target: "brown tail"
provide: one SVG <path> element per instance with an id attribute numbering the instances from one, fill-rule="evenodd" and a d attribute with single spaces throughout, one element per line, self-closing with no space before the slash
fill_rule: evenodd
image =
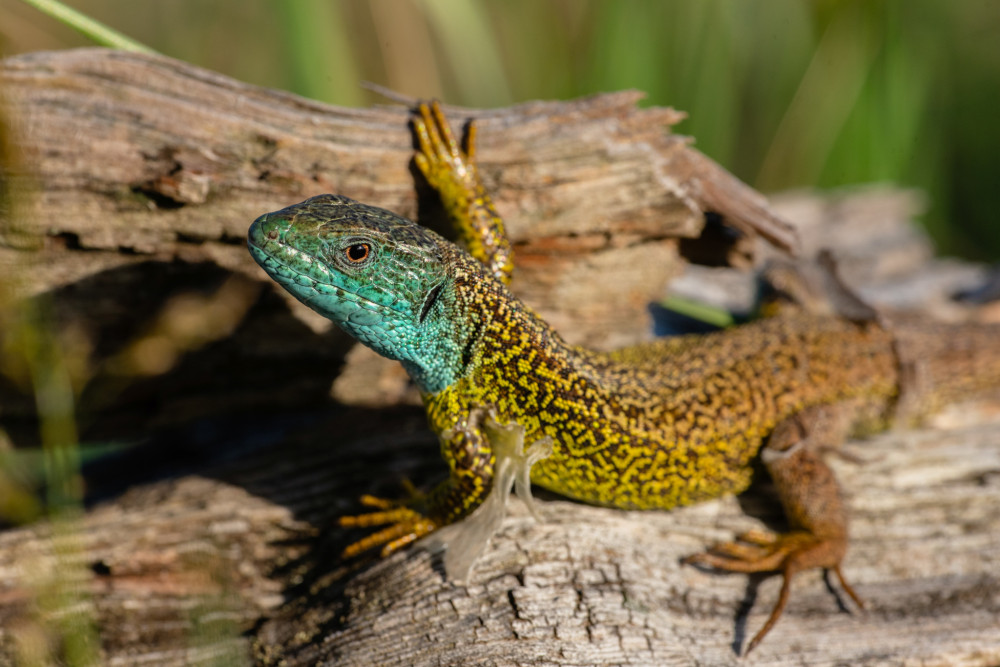
<path id="1" fill-rule="evenodd" d="M 942 323 L 913 318 L 892 317 L 897 353 L 900 363 L 900 402 L 905 409 L 905 417 L 917 419 L 950 403 L 991 394 L 1000 394 L 1000 325 Z"/>

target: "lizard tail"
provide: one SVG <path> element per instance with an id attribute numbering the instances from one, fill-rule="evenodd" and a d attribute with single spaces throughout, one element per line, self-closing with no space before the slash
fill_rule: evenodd
<path id="1" fill-rule="evenodd" d="M 916 319 L 901 321 L 893 316 L 893 329 L 900 372 L 900 408 L 904 409 L 903 417 L 916 419 L 954 402 L 992 395 L 1000 396 L 1000 325 L 971 323 L 953 324 Z"/>

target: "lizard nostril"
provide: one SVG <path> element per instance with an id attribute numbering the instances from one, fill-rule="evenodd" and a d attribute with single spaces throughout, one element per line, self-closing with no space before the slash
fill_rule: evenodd
<path id="1" fill-rule="evenodd" d="M 266 233 L 267 238 L 271 240 L 275 240 L 277 239 L 279 235 L 277 230 L 274 229 L 270 230 Z"/>

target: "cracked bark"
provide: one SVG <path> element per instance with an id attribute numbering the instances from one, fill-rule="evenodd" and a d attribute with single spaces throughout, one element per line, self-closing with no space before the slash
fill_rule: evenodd
<path id="1" fill-rule="evenodd" d="M 423 430 L 419 408 L 374 411 L 354 409 L 282 436 L 279 443 L 230 463 L 138 487 L 94 508 L 70 528 L 75 547 L 55 552 L 53 533 L 46 524 L 0 533 L 0 646 L 9 650 L 35 616 L 44 582 L 60 569 L 73 573 L 84 592 L 82 605 L 98 624 L 107 664 L 200 664 L 225 651 L 238 660 L 290 665 L 590 665 L 739 664 L 734 651 L 761 625 L 777 595 L 779 580 L 712 574 L 679 564 L 681 558 L 756 525 L 780 525 L 777 506 L 765 489 L 672 512 L 627 512 L 590 507 L 548 496 L 540 505 L 546 522 L 536 524 L 518 502 L 464 587 L 445 582 L 433 555 L 415 548 L 380 562 L 341 563 L 335 554 L 356 535 L 331 527 L 334 516 L 358 509 L 353 499 L 360 492 L 395 493 L 401 475 L 423 482 L 441 472 L 434 439 Z M 852 446 L 865 463 L 833 461 L 850 498 L 852 543 L 844 571 L 867 602 L 867 612 L 845 613 L 816 572 L 799 576 L 785 617 L 750 659 L 754 665 L 995 664 L 1000 657 L 1000 582 L 994 564 L 1000 541 L 1000 453 L 994 440 L 999 424 L 994 411 L 952 410 L 924 430 L 887 434 Z"/>

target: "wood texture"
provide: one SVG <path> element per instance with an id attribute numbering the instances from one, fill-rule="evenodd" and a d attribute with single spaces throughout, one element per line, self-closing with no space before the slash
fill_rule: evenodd
<path id="1" fill-rule="evenodd" d="M 776 526 L 778 508 L 764 485 L 748 494 L 670 513 L 609 511 L 546 496 L 540 525 L 517 505 L 464 587 L 444 581 L 432 555 L 413 549 L 382 562 L 340 562 L 339 550 L 357 536 L 334 527 L 336 516 L 357 511 L 359 493 L 398 496 L 402 477 L 429 484 L 443 471 L 436 444 L 416 406 L 378 407 L 406 398 L 406 384 L 394 367 L 374 362 L 272 290 L 245 254 L 243 234 L 253 216 L 328 189 L 432 220 L 435 206 L 415 196 L 405 109 L 344 110 L 252 87 L 167 59 L 90 50 L 27 56 L 0 62 L 3 116 L 14 122 L 20 170 L 35 185 L 0 224 L 0 259 L 5 287 L 21 297 L 45 296 L 56 324 L 83 333 L 91 369 L 80 394 L 82 432 L 87 440 L 143 439 L 142 444 L 84 469 L 91 503 L 81 515 L 0 532 L 0 664 L 59 650 L 67 634 L 92 624 L 103 664 L 570 665 L 766 664 L 771 665 L 994 665 L 1000 662 L 1000 515 L 1000 419 L 990 405 L 954 410 L 923 430 L 890 434 L 852 446 L 864 463 L 834 461 L 851 501 L 853 542 L 844 570 L 870 606 L 866 614 L 844 614 L 817 574 L 799 578 L 786 616 L 752 657 L 741 661 L 735 651 L 760 626 L 777 593 L 778 580 L 715 575 L 680 565 L 679 559 L 751 526 Z M 762 199 L 663 128 L 678 118 L 669 109 L 636 110 L 637 93 L 622 93 L 568 103 L 537 103 L 482 113 L 480 154 L 520 252 L 518 289 L 567 333 L 610 346 L 645 335 L 645 305 L 660 292 L 659 280 L 678 269 L 679 236 L 699 235 L 706 211 L 717 213 L 752 240 L 758 228 L 783 237 Z M 181 302 L 214 332 L 175 346 L 162 367 L 130 368 L 143 345 L 164 336 Z M 0 425 L 20 446 L 34 441 L 33 396 L 0 372 Z M 823 197 L 804 197 L 798 204 L 826 212 L 825 226 L 869 216 L 885 199 L 839 209 Z M 752 251 L 742 242 L 723 253 L 735 261 Z M 896 281 L 921 285 L 919 269 Z"/>
<path id="2" fill-rule="evenodd" d="M 148 259 L 207 261 L 260 277 L 243 248 L 248 223 L 260 214 L 316 194 L 335 191 L 413 217 L 435 218 L 434 201 L 417 201 L 407 109 L 399 106 L 357 110 L 331 107 L 283 93 L 252 87 L 174 60 L 96 50 L 26 55 L 6 60 L 0 70 L 0 84 L 23 163 L 38 189 L 3 234 L 1 246 L 42 246 L 24 290 L 34 294 L 107 270 Z M 671 109 L 635 107 L 642 94 L 628 91 L 569 102 L 535 102 L 495 111 L 448 110 L 456 123 L 475 115 L 478 123 L 481 165 L 517 247 L 519 262 L 518 291 L 537 307 L 578 340 L 607 343 L 608 333 L 633 337 L 643 328 L 645 304 L 677 267 L 675 238 L 699 236 L 705 211 L 713 211 L 746 232 L 765 228 L 770 236 L 794 242 L 785 225 L 767 209 L 765 200 L 688 145 L 689 140 L 668 131 L 683 115 Z M 0 261 L 8 265 L 18 256 L 7 249 Z M 599 267 L 606 280 L 591 279 L 593 266 Z"/>
<path id="3" fill-rule="evenodd" d="M 954 410 L 926 429 L 885 435 L 850 447 L 864 462 L 833 461 L 850 498 L 852 543 L 844 571 L 869 605 L 866 612 L 846 613 L 816 572 L 800 576 L 783 621 L 747 661 L 734 653 L 758 629 L 777 594 L 779 580 L 717 575 L 679 564 L 681 558 L 751 527 L 779 525 L 777 504 L 762 486 L 739 500 L 728 498 L 672 512 L 627 512 L 590 507 L 548 496 L 540 505 L 546 523 L 534 523 L 519 503 L 474 569 L 468 587 L 446 582 L 430 554 L 413 549 L 382 562 L 341 563 L 336 554 L 354 535 L 331 526 L 335 516 L 358 509 L 352 499 L 362 492 L 397 494 L 401 475 L 423 482 L 441 472 L 435 441 L 422 428 L 420 409 L 368 411 L 357 409 L 314 423 L 232 463 L 141 486 L 95 508 L 57 533 L 47 523 L 0 534 L 0 646 L 9 660 L 24 635 L 59 633 L 42 595 L 55 584 L 71 582 L 80 599 L 74 609 L 97 623 L 105 664 L 204 665 L 224 654 L 241 662 L 293 665 L 644 665 L 693 664 L 826 665 L 995 665 L 1000 659 L 1000 580 L 995 565 L 1000 546 L 1000 453 L 996 410 Z M 267 431 L 271 423 L 263 418 L 256 429 Z"/>
<path id="4" fill-rule="evenodd" d="M 289 384 L 280 399 L 290 404 L 316 402 L 336 375 L 335 397 L 342 402 L 385 406 L 412 394 L 397 366 L 361 349 L 344 359 L 352 343 L 322 319 L 271 284 L 245 251 L 245 231 L 256 216 L 322 192 L 339 192 L 440 227 L 440 208 L 412 164 L 413 141 L 403 106 L 343 109 L 252 86 L 170 59 L 94 49 L 20 56 L 0 62 L 0 117 L 9 121 L 17 158 L 11 170 L 21 195 L 0 221 L 0 282 L 16 296 L 46 295 L 62 325 L 80 331 L 94 350 L 98 376 L 113 355 L 133 343 L 144 322 L 182 292 L 215 290 L 228 275 L 244 276 L 268 293 L 255 300 L 252 284 L 243 287 L 247 320 L 209 360 L 217 383 L 201 392 L 202 362 L 174 370 L 168 382 L 146 379 L 141 396 L 167 396 L 162 405 L 144 404 L 162 422 L 188 418 L 200 404 L 244 409 L 262 403 L 271 379 L 246 372 L 278 366 L 306 380 Z M 568 102 L 533 102 L 502 110 L 447 110 L 457 125 L 474 114 L 479 124 L 479 161 L 515 242 L 518 270 L 513 288 L 571 341 L 607 349 L 650 337 L 649 302 L 658 298 L 667 279 L 681 271 L 677 239 L 698 237 L 708 211 L 743 234 L 715 251 L 715 261 L 745 261 L 758 230 L 791 245 L 795 238 L 760 196 L 690 146 L 690 139 L 669 132 L 684 115 L 671 109 L 636 107 L 642 93 L 627 91 Z M 32 400 L 0 383 L 0 417 L 30 420 Z M 277 350 L 259 346 L 261 336 L 286 339 L 300 327 L 272 302 L 271 291 L 288 302 L 294 318 L 310 330 Z M 330 370 L 325 388 L 309 381 L 317 364 Z M 174 400 L 178 385 L 187 388 L 184 401 Z"/>
<path id="5" fill-rule="evenodd" d="M 323 642 L 309 641 L 313 616 L 294 603 L 261 630 L 261 639 L 285 641 L 288 664 L 495 665 L 599 665 L 741 664 L 734 652 L 759 628 L 775 600 L 780 582 L 705 574 L 679 564 L 680 558 L 755 525 L 731 499 L 670 513 L 622 513 L 558 502 L 545 504 L 546 524 L 534 524 L 523 512 L 510 521 L 476 569 L 468 588 L 444 583 L 427 554 L 407 553 L 380 564 L 335 591 L 352 600 L 343 621 L 316 631 Z M 996 664 L 1000 657 L 1000 584 L 993 566 L 1000 543 L 1000 525 L 994 509 L 1000 497 L 999 455 L 995 445 L 996 417 L 989 422 L 959 429 L 878 438 L 860 449 L 868 464 L 837 466 L 853 502 L 853 540 L 846 570 L 870 605 L 864 614 L 845 614 L 816 572 L 799 579 L 787 617 L 747 663 L 771 665 Z M 301 634 L 299 641 L 289 641 L 289 629 Z"/>

